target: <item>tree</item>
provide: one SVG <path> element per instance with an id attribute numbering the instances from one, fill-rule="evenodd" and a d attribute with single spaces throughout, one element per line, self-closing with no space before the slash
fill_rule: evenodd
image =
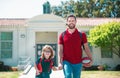
<path id="1" fill-rule="evenodd" d="M 101 47 L 106 47 L 112 49 L 112 52 L 120 57 L 120 22 L 110 22 L 106 24 L 104 24 L 97 26 L 89 31 L 89 35 L 88 39 L 91 44 L 91 45 Z"/>
<path id="2" fill-rule="evenodd" d="M 64 18 L 67 17 L 68 14 L 74 13 L 74 9 L 73 8 L 74 4 L 74 0 L 69 0 L 71 1 L 67 1 L 65 2 L 61 1 L 61 5 L 57 6 L 53 6 L 51 7 L 52 11 L 53 14 L 64 17 Z"/>
<path id="3" fill-rule="evenodd" d="M 110 17 L 114 18 L 116 17 L 120 17 L 120 0 L 81 0 L 73 1 L 75 0 L 72 0 L 64 2 L 62 0 L 61 5 L 57 6 L 54 6 L 57 7 L 57 10 L 53 10 L 52 11 L 53 14 L 58 15 L 64 17 L 65 17 L 69 14 L 73 13 L 78 17 L 90 17 L 88 18 L 93 17 Z M 52 7 L 52 9 L 54 9 L 54 7 Z"/>

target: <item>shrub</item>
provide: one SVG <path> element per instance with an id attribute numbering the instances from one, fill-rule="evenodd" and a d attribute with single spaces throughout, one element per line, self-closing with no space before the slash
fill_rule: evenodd
<path id="1" fill-rule="evenodd" d="M 98 70 L 98 65 L 94 65 L 90 67 L 83 67 L 85 71 L 86 70 Z"/>
<path id="2" fill-rule="evenodd" d="M 0 71 L 3 71 L 4 69 L 4 62 L 0 61 Z"/>
<path id="3" fill-rule="evenodd" d="M 120 71 L 120 64 L 118 64 L 115 68 L 116 71 Z"/>

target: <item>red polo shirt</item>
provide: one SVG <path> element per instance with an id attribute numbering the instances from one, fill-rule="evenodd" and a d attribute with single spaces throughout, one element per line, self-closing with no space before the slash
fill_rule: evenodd
<path id="1" fill-rule="evenodd" d="M 87 41 L 86 34 L 84 32 L 80 32 L 82 33 L 82 40 L 81 38 L 79 33 L 77 29 L 75 29 L 75 30 L 72 34 L 68 32 L 68 29 L 67 29 L 65 34 L 63 39 L 62 37 L 62 33 L 59 38 L 59 42 L 58 43 L 63 45 L 63 60 L 65 60 L 73 64 L 76 64 L 81 62 L 82 60 L 82 54 L 81 41 L 83 41 L 83 43 L 86 43 Z"/>

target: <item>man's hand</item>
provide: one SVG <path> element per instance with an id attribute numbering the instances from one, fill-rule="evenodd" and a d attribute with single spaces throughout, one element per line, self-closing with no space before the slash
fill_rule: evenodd
<path id="1" fill-rule="evenodd" d="M 62 70 L 63 66 L 62 64 L 59 64 L 58 69 L 61 70 Z"/>
<path id="2" fill-rule="evenodd" d="M 90 62 L 91 63 L 83 64 L 84 67 L 91 67 L 93 63 L 92 59 Z"/>

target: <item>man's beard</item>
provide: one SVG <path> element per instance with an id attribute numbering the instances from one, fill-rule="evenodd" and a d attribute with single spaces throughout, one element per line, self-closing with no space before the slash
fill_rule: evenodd
<path id="1" fill-rule="evenodd" d="M 68 24 L 69 29 L 74 29 L 75 28 L 75 24 Z"/>

